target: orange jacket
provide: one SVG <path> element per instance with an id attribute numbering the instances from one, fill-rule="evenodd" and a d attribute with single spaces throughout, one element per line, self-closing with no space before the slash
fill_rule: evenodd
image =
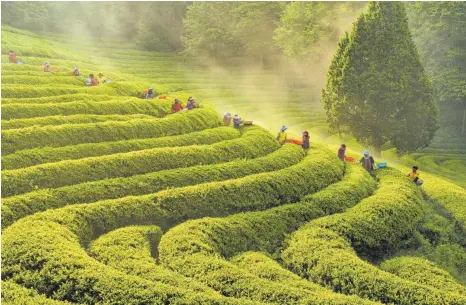
<path id="1" fill-rule="evenodd" d="M 98 82 L 96 78 L 95 77 L 91 79 L 91 85 L 93 86 L 97 86 L 98 84 Z"/>

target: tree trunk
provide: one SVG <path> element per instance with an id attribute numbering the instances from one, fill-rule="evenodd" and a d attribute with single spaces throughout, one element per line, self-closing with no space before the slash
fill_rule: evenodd
<path id="1" fill-rule="evenodd" d="M 382 151 L 382 145 L 380 144 L 375 144 L 373 148 L 373 153 L 371 154 L 375 157 L 379 158 L 383 155 L 381 153 Z"/>
<path id="2" fill-rule="evenodd" d="M 461 134 L 462 136 L 466 136 L 466 102 L 464 102 L 463 105 L 463 118 L 462 123 Z"/>

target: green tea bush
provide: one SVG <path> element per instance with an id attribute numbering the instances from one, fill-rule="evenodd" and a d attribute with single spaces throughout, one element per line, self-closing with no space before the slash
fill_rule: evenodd
<path id="1" fill-rule="evenodd" d="M 26 150 L 22 150 L 15 153 L 2 157 L 2 169 L 6 170 L 22 168 L 35 165 L 66 160 L 72 160 L 90 157 L 100 156 L 133 151 L 162 147 L 175 147 L 193 145 L 206 145 L 240 137 L 240 132 L 233 128 L 224 126 L 196 132 L 188 133 L 183 135 L 144 139 L 126 140 L 121 141 L 83 144 L 59 147 L 44 147 Z M 140 115 L 128 115 L 124 116 L 115 116 L 118 118 L 125 118 L 129 120 L 135 116 L 139 119 Z"/>
<path id="2" fill-rule="evenodd" d="M 127 96 L 98 95 L 78 94 L 67 94 L 65 95 L 51 96 L 35 98 L 2 98 L 2 105 L 19 104 L 53 104 L 84 101 L 87 102 L 96 102 L 114 100 L 128 100 Z"/>
<path id="3" fill-rule="evenodd" d="M 59 84 L 63 85 L 63 84 L 75 86 L 84 86 L 86 82 L 85 78 L 72 77 L 71 74 L 68 76 L 58 76 L 51 74 L 42 73 L 46 75 L 38 76 L 31 76 L 17 75 L 13 76 L 7 75 L 2 75 L 2 83 L 7 84 L 37 85 L 36 86 L 52 84 Z"/>
<path id="4" fill-rule="evenodd" d="M 169 169 L 179 168 L 197 165 L 219 163 L 239 158 L 256 157 L 269 153 L 277 149 L 279 145 L 272 135 L 264 129 L 257 127 L 251 127 L 245 132 L 241 138 L 226 141 L 206 146 L 194 146 L 156 148 L 75 160 L 67 160 L 59 162 L 45 164 L 19 169 L 2 171 L 2 196 L 7 197 L 44 188 L 53 188 L 85 182 L 118 177 L 124 177 Z"/>
<path id="5" fill-rule="evenodd" d="M 326 212 L 343 211 L 347 207 L 355 204 L 374 190 L 376 184 L 365 171 L 355 167 L 350 170 L 343 180 L 307 197 L 299 203 L 285 205 L 261 212 L 252 212 L 233 215 L 225 218 L 205 218 L 198 220 L 188 221 L 168 231 L 162 238 L 159 248 L 159 257 L 162 263 L 171 269 L 205 283 L 224 293 L 233 294 L 238 297 L 247 296 L 253 299 L 281 304 L 290 302 L 294 304 L 303 299 L 309 298 L 312 294 L 294 290 L 303 287 L 288 288 L 288 285 L 276 285 L 253 276 L 244 270 L 240 270 L 225 260 L 239 253 L 256 250 L 261 251 L 274 252 L 282 243 L 286 235 L 295 230 L 306 221 L 323 216 Z M 354 304 L 354 299 L 339 297 L 344 300 L 341 304 Z M 341 194 L 337 198 L 331 199 L 330 194 Z M 334 209 L 323 210 L 328 205 L 333 205 Z M 338 296 L 333 295 L 333 298 L 337 305 Z M 321 158 L 314 163 L 312 167 L 321 162 Z M 337 161 L 335 166 L 343 164 Z"/>
<path id="6" fill-rule="evenodd" d="M 94 123 L 98 122 L 113 121 L 128 121 L 136 119 L 150 119 L 154 117 L 147 115 L 142 114 L 116 115 L 95 115 L 79 114 L 77 115 L 60 115 L 41 117 L 30 118 L 22 119 L 2 120 L 1 125 L 3 130 L 24 128 L 31 127 L 39 127 L 51 125 L 76 124 Z"/>
<path id="7" fill-rule="evenodd" d="M 314 192 L 341 178 L 342 172 L 342 165 L 334 156 L 322 154 L 322 149 L 311 149 L 305 159 L 300 163 L 285 169 L 271 173 L 262 173 L 238 179 L 204 184 L 175 189 L 171 189 L 159 192 L 154 200 L 163 208 L 167 210 L 173 219 L 187 219 L 199 217 L 203 215 L 222 216 L 232 213 L 266 209 L 275 206 L 297 201 L 306 194 Z"/>
<path id="8" fill-rule="evenodd" d="M 217 113 L 209 109 L 198 109 L 183 113 L 175 114 L 159 120 L 134 120 L 127 122 L 109 122 L 85 124 L 72 124 L 56 126 L 48 126 L 37 128 L 27 128 L 2 131 L 2 148 L 3 156 L 24 149 L 28 149 L 47 146 L 52 147 L 57 147 L 73 145 L 85 143 L 96 143 L 108 141 L 114 141 L 134 139 L 150 138 L 173 135 L 177 135 L 189 132 L 202 130 L 208 128 L 218 127 L 222 124 Z"/>
<path id="9" fill-rule="evenodd" d="M 430 175 L 425 178 L 428 182 L 423 185 L 423 189 L 429 198 L 444 208 L 455 222 L 462 230 L 466 230 L 466 211 L 465 207 L 466 201 L 466 190 L 458 186 L 448 182 L 443 179 Z"/>
<path id="10" fill-rule="evenodd" d="M 3 233 L 2 244 L 11 251 L 2 251 L 3 266 L 2 271 L 2 278 L 9 278 L 13 276 L 24 285 L 40 291 L 45 295 L 54 299 L 86 304 L 112 303 L 127 304 L 197 304 L 256 304 L 250 301 L 223 297 L 217 293 L 195 292 L 186 289 L 144 279 L 126 274 L 103 264 L 88 256 L 85 250 L 81 248 L 77 236 L 64 225 L 53 222 L 35 221 L 29 220 L 8 229 Z M 24 248 L 31 257 L 25 261 L 20 262 Z M 17 242 L 17 246 L 8 246 Z M 34 235 L 40 232 L 41 237 Z"/>
<path id="11" fill-rule="evenodd" d="M 386 303 L 403 304 L 464 304 L 466 298 L 458 295 L 408 281 L 383 271 L 359 258 L 357 253 L 369 256 L 375 253 L 385 253 L 396 248 L 400 241 L 413 231 L 416 224 L 422 216 L 420 192 L 412 182 L 392 170 L 381 170 L 377 175 L 381 182 L 380 187 L 374 195 L 364 200 L 359 204 L 343 213 L 329 216 L 315 220 L 304 226 L 292 235 L 288 248 L 281 254 L 286 266 L 296 273 L 315 282 L 341 292 L 355 294 L 361 297 Z"/>
<path id="12" fill-rule="evenodd" d="M 462 294 L 466 296 L 466 288 L 455 281 L 453 277 L 447 272 L 438 267 L 433 263 L 423 258 L 417 257 L 411 257 L 406 256 L 402 257 L 399 257 L 384 261 L 379 267 L 383 270 L 389 272 L 409 281 L 433 287 L 446 292 Z"/>
<path id="13" fill-rule="evenodd" d="M 11 281 L 3 281 L 3 279 L 1 283 L 2 289 L 2 293 L 1 298 L 2 304 L 7 305 L 71 305 L 71 303 L 64 301 L 57 301 L 38 294 L 35 290 L 25 288 Z"/>
<path id="14" fill-rule="evenodd" d="M 136 114 L 144 114 L 158 117 L 162 117 L 171 112 L 171 103 L 167 102 L 161 102 L 157 100 L 143 100 L 135 98 L 124 100 L 93 102 L 73 102 L 53 104 L 8 104 L 2 106 L 2 120 L 20 119 L 40 117 L 46 117 L 56 115 L 64 115 L 66 116 L 80 114 L 93 114 L 102 115 L 117 114 L 121 115 Z"/>
<path id="15" fill-rule="evenodd" d="M 285 269 L 268 255 L 262 252 L 245 252 L 232 258 L 231 262 L 246 271 L 251 273 L 259 278 L 268 280 L 281 285 L 282 286 L 291 287 L 305 291 L 312 296 L 305 300 L 310 304 L 382 304 L 380 303 L 362 299 L 356 296 L 348 296 L 335 293 L 318 285 L 300 277 L 290 271 Z"/>
<path id="16" fill-rule="evenodd" d="M 215 295 L 215 291 L 207 286 L 187 278 L 164 267 L 154 263 L 154 258 L 151 254 L 155 251 L 162 236 L 162 230 L 156 226 L 132 226 L 124 228 L 118 229 L 104 235 L 93 241 L 89 247 L 89 252 L 90 256 L 103 263 L 127 274 L 136 276 L 154 282 L 160 282 L 168 285 L 187 289 L 199 292 L 208 292 Z"/>
<path id="17" fill-rule="evenodd" d="M 279 170 L 298 163 L 304 157 L 303 150 L 297 145 L 287 144 L 270 154 L 259 158 L 248 160 L 237 160 L 226 163 L 211 165 L 202 165 L 163 171 L 123 178 L 108 179 L 52 189 L 39 190 L 21 195 L 9 197 L 2 200 L 2 228 L 9 226 L 14 221 L 31 214 L 49 209 L 62 207 L 71 204 L 95 202 L 100 200 L 121 198 L 127 196 L 138 196 L 157 192 L 163 189 L 171 187 L 180 187 L 194 184 L 240 178 L 248 175 Z"/>

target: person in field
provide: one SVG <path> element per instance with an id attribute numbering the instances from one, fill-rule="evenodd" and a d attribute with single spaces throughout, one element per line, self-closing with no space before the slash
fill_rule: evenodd
<path id="1" fill-rule="evenodd" d="M 50 62 L 46 62 L 44 66 L 44 72 L 52 72 L 51 68 L 51 64 Z"/>
<path id="2" fill-rule="evenodd" d="M 278 139 L 279 143 L 283 145 L 286 142 L 287 138 L 287 132 L 286 134 L 287 127 L 284 125 L 283 125 L 280 130 L 280 131 L 277 136 L 277 141 Z"/>
<path id="3" fill-rule="evenodd" d="M 303 149 L 309 149 L 310 145 L 310 138 L 309 133 L 308 131 L 304 131 L 302 135 L 302 145 Z"/>
<path id="4" fill-rule="evenodd" d="M 223 118 L 223 122 L 225 126 L 230 126 L 231 124 L 232 118 L 231 113 L 227 112 L 224 116 Z"/>
<path id="5" fill-rule="evenodd" d="M 240 126 L 243 122 L 237 113 L 236 115 L 235 113 L 233 120 L 234 125 L 232 126 L 235 128 L 240 128 Z"/>
<path id="6" fill-rule="evenodd" d="M 375 163 L 373 158 L 368 150 L 365 150 L 363 156 L 359 162 L 367 171 L 372 171 Z"/>
<path id="7" fill-rule="evenodd" d="M 423 183 L 422 179 L 421 181 L 420 179 L 420 175 L 418 170 L 418 166 L 414 166 L 413 165 L 412 170 L 409 174 L 408 172 L 408 177 L 412 179 L 412 180 L 417 186 L 421 186 Z"/>
<path id="8" fill-rule="evenodd" d="M 338 150 L 338 151 L 337 155 L 340 160 L 344 161 L 345 157 L 346 146 L 345 144 L 341 144 L 341 146 Z"/>
<path id="9" fill-rule="evenodd" d="M 17 63 L 17 58 L 15 52 L 16 51 L 11 50 L 8 55 L 9 55 L 8 57 L 9 63 Z"/>
<path id="10" fill-rule="evenodd" d="M 153 99 L 154 97 L 154 93 L 153 88 L 150 87 L 148 90 L 146 97 L 146 99 L 150 99 L 148 98 Z"/>
<path id="11" fill-rule="evenodd" d="M 183 108 L 183 107 L 180 102 L 179 99 L 175 98 L 174 103 L 172 106 L 172 113 L 176 113 L 182 110 Z"/>
<path id="12" fill-rule="evenodd" d="M 73 76 L 77 77 L 81 74 L 79 74 L 79 70 L 77 66 L 75 66 L 72 74 Z"/>
<path id="13" fill-rule="evenodd" d="M 199 108 L 198 107 L 195 102 L 195 100 L 191 97 L 188 99 L 187 106 L 186 106 L 188 110 L 191 110 L 195 108 Z"/>
<path id="14" fill-rule="evenodd" d="M 92 73 L 91 76 L 92 74 L 91 81 L 91 85 L 94 86 L 98 86 L 99 84 L 98 80 Z"/>

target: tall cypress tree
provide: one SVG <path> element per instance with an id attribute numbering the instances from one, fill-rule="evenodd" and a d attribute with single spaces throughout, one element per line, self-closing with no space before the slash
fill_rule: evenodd
<path id="1" fill-rule="evenodd" d="M 380 155 L 382 145 L 389 141 L 397 148 L 398 152 L 407 152 L 428 146 L 438 127 L 436 117 L 438 111 L 434 101 L 432 84 L 426 75 L 409 30 L 404 4 L 399 2 L 370 2 L 367 10 L 354 23 L 352 33 L 341 42 L 328 72 L 327 85 L 323 91 L 322 100 L 332 126 L 352 135 L 360 142 L 373 146 L 375 156 Z"/>

